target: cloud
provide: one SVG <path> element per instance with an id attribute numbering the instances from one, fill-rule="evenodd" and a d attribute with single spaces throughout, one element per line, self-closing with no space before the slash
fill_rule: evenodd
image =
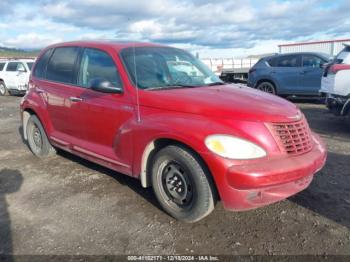
<path id="1" fill-rule="evenodd" d="M 41 37 L 42 43 L 49 42 L 47 38 L 68 40 L 92 38 L 96 36 L 100 38 L 114 38 L 120 40 L 143 41 L 149 41 L 175 45 L 180 45 L 207 51 L 214 50 L 232 50 L 260 50 L 257 47 L 264 46 L 261 50 L 266 50 L 268 44 L 349 36 L 350 17 L 347 15 L 350 11 L 350 2 L 337 0 L 331 2 L 322 0 L 299 0 L 293 1 L 271 0 L 262 1 L 252 0 L 219 0 L 215 1 L 203 0 L 135 0 L 131 1 L 119 0 L 41 0 L 33 1 L 29 4 L 19 0 L 17 4 L 12 4 L 7 0 L 2 0 L 0 6 L 12 8 L 12 18 L 2 19 L 1 25 L 0 40 L 9 37 L 15 40 L 22 36 L 32 36 Z M 0 18 L 7 15 L 0 13 Z M 277 46 L 272 47 L 277 51 Z"/>
<path id="2" fill-rule="evenodd" d="M 61 42 L 64 40 L 61 38 L 55 38 L 50 35 L 45 35 L 34 33 L 24 33 L 26 34 L 21 34 L 16 36 L 16 37 L 8 39 L 6 39 L 0 44 L 3 46 L 21 48 L 33 48 L 31 49 L 41 48 L 48 45 L 59 42 Z"/>

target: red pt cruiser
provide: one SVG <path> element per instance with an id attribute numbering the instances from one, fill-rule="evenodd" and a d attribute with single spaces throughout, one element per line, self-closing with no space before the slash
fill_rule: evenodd
<path id="1" fill-rule="evenodd" d="M 319 137 L 311 131 L 304 116 L 295 105 L 278 97 L 245 87 L 225 84 L 197 59 L 183 50 L 152 44 L 84 41 L 52 45 L 43 50 L 33 68 L 28 91 L 21 103 L 24 136 L 32 152 L 40 158 L 55 154 L 55 148 L 59 148 L 122 173 L 139 179 L 143 187 L 152 187 L 156 197 L 165 211 L 177 219 L 187 222 L 195 222 L 206 216 L 213 210 L 217 200 L 221 200 L 226 208 L 232 210 L 247 210 L 263 206 L 286 198 L 306 188 L 312 180 L 314 174 L 323 167 L 326 157 L 325 146 Z"/>

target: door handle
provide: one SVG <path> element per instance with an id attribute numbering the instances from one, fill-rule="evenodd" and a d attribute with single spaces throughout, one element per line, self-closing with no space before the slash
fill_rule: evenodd
<path id="1" fill-rule="evenodd" d="M 83 99 L 78 97 L 69 97 L 69 100 L 73 102 L 79 102 L 83 101 Z"/>

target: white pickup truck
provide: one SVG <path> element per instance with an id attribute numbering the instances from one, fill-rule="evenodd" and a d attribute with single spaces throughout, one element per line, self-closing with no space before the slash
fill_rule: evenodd
<path id="1" fill-rule="evenodd" d="M 350 116 L 350 45 L 345 45 L 344 49 L 325 67 L 322 79 L 320 92 L 322 96 L 326 97 L 326 104 L 330 111 L 336 115 L 345 116 Z"/>
<path id="2" fill-rule="evenodd" d="M 2 59 L 0 62 L 0 96 L 3 96 L 11 94 L 24 94 L 28 88 L 28 84 L 30 72 L 32 67 L 34 63 L 34 59 Z"/>

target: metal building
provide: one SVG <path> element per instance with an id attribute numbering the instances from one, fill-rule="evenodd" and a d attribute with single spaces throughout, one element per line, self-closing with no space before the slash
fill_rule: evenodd
<path id="1" fill-rule="evenodd" d="M 343 49 L 343 44 L 350 44 L 350 39 L 342 39 L 338 40 L 319 41 L 313 42 L 305 42 L 290 44 L 283 44 L 278 46 L 279 48 L 279 53 L 303 52 L 319 52 L 326 53 L 332 56 L 334 56 Z"/>

